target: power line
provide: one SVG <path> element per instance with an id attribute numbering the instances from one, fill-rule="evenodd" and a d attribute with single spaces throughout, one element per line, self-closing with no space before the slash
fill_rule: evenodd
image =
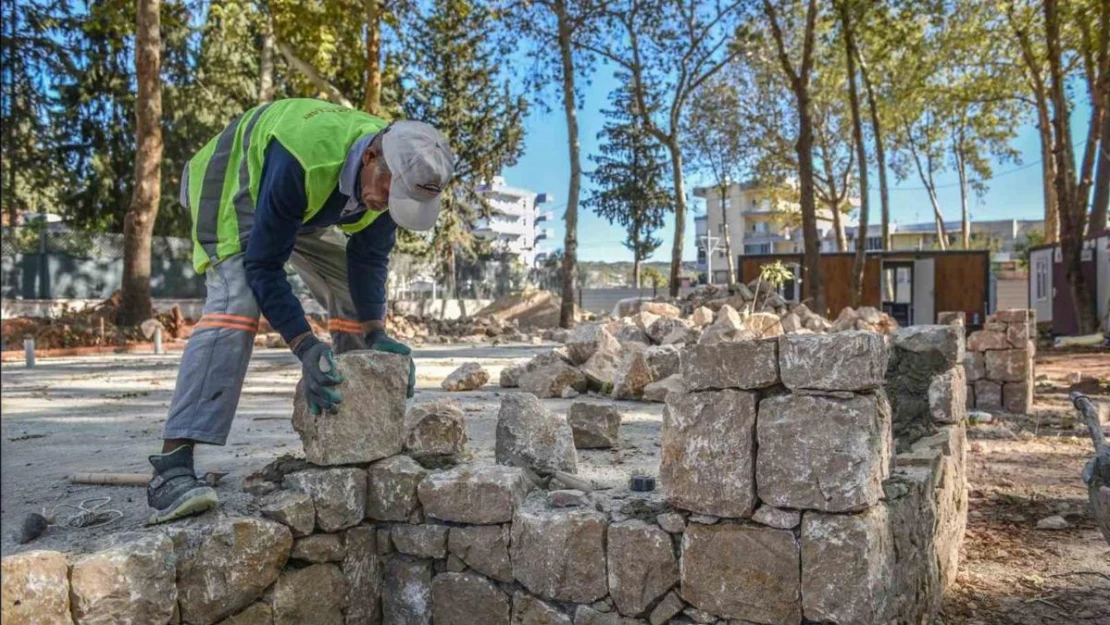
<path id="1" fill-rule="evenodd" d="M 1019 167 L 996 174 L 992 176 L 991 180 L 1004 176 L 1022 171 L 1042 163 L 1042 158 L 1035 161 Z M 919 187 L 891 187 L 890 191 L 923 191 L 928 190 L 925 186 Z M 933 189 L 942 189 L 958 187 L 959 182 L 942 185 L 936 185 Z"/>

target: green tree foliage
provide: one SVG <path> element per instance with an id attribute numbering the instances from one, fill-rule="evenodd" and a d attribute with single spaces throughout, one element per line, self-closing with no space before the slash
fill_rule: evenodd
<path id="1" fill-rule="evenodd" d="M 634 255 L 633 283 L 636 288 L 640 288 L 640 264 L 662 244 L 663 240 L 651 235 L 663 225 L 664 216 L 673 210 L 673 197 L 667 188 L 669 167 L 662 146 L 644 128 L 641 117 L 635 113 L 636 102 L 628 86 L 617 89 L 611 96 L 612 109 L 605 111 L 608 120 L 599 136 L 601 142 L 598 155 L 591 157 L 597 168 L 588 174 L 597 189 L 586 202 L 586 206 L 610 222 L 621 225 L 626 231 L 625 245 Z"/>

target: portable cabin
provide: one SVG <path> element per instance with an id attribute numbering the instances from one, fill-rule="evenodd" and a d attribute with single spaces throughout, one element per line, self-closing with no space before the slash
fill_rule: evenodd
<path id="1" fill-rule="evenodd" d="M 1078 333 L 1078 317 L 1067 281 L 1061 246 L 1057 243 L 1030 248 L 1029 264 L 1029 308 L 1035 309 L 1038 326 L 1048 327 L 1054 336 L 1070 336 Z M 1084 241 L 1081 257 L 1081 270 L 1092 289 L 1097 318 L 1102 320 L 1104 330 L 1110 331 L 1107 320 L 1110 313 L 1110 229 L 1105 229 L 1087 237 Z"/>

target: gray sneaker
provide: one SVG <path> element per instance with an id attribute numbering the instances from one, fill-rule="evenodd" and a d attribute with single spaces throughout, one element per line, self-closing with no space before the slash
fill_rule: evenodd
<path id="1" fill-rule="evenodd" d="M 194 472 L 193 463 L 192 446 L 186 445 L 166 454 L 151 455 L 148 459 L 156 471 L 147 488 L 148 504 L 154 511 L 148 521 L 149 525 L 162 523 L 207 511 L 218 504 L 218 498 L 215 490 L 197 479 Z"/>

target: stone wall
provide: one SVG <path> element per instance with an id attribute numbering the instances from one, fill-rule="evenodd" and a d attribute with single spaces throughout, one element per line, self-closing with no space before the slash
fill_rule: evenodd
<path id="1" fill-rule="evenodd" d="M 983 329 L 972 333 L 968 338 L 965 365 L 967 377 L 967 407 L 988 411 L 1002 411 L 1018 414 L 1028 414 L 1032 409 L 1034 385 L 1034 371 L 1033 358 L 1035 351 L 1036 323 L 1034 310 L 1026 309 L 999 310 L 989 317 Z"/>
<path id="2" fill-rule="evenodd" d="M 903 375 L 891 366 L 887 339 L 872 333 L 848 332 L 689 347 L 681 355 L 684 387 L 666 395 L 658 491 L 567 491 L 576 463 L 570 423 L 524 392 L 505 396 L 498 422 L 497 465 L 460 464 L 466 443 L 461 412 L 447 404 L 424 405 L 404 415 L 407 359 L 389 354 L 360 353 L 341 355 L 339 365 L 349 380 L 366 388 L 364 400 L 346 396 L 339 414 L 313 417 L 299 403 L 293 418 L 309 459 L 272 465 L 244 483 L 258 498 L 258 516 L 229 516 L 219 512 L 139 533 L 118 535 L 89 554 L 29 552 L 3 558 L 3 610 L 6 623 L 184 623 L 198 625 L 372 624 L 403 625 L 608 625 L 716 623 L 802 624 L 928 623 L 938 609 L 942 590 L 954 577 L 967 508 L 964 468 L 964 405 L 953 401 L 936 407 L 949 412 L 897 455 L 885 377 Z M 935 326 L 907 343 L 948 344 L 948 330 Z M 963 389 L 964 383 L 942 374 L 936 383 Z"/>

